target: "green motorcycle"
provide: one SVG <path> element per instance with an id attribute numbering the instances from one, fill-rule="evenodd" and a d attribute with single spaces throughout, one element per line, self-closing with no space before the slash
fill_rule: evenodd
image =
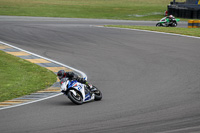
<path id="1" fill-rule="evenodd" d="M 175 27 L 179 24 L 177 22 L 181 21 L 179 20 L 181 19 L 174 19 L 176 18 L 171 19 L 171 22 L 170 19 L 167 17 L 165 17 L 161 19 L 156 25 L 156 26 L 165 27 Z"/>

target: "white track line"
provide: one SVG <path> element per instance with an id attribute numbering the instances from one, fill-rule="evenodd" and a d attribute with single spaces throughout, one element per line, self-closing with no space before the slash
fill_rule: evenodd
<path id="1" fill-rule="evenodd" d="M 200 37 L 191 36 L 178 34 L 173 33 L 161 32 L 155 31 L 145 30 L 135 29 L 125 28 L 111 27 L 97 26 L 93 26 L 96 27 L 106 28 L 113 29 L 122 29 L 127 30 L 140 31 L 152 33 L 155 33 L 169 35 L 178 36 L 191 38 L 200 39 Z"/>
<path id="2" fill-rule="evenodd" d="M 81 74 L 83 78 L 85 78 L 87 81 L 87 75 L 81 71 L 80 71 L 76 69 L 61 63 L 50 59 L 44 57 L 36 54 L 34 53 L 32 53 L 28 51 L 22 49 L 9 44 L 4 42 L 0 41 L 0 44 L 3 44 L 19 50 L 30 54 L 36 56 L 40 58 L 42 58 L 49 61 L 60 65 L 68 68 L 73 70 L 74 71 L 75 71 Z M 33 103 L 41 101 L 55 97 L 60 95 L 63 93 L 60 93 L 58 94 L 44 98 L 28 102 L 16 105 L 12 105 L 7 107 L 4 107 L 0 108 L 0 110 L 2 110 L 10 108 L 17 107 Z"/>
<path id="3" fill-rule="evenodd" d="M 87 81 L 87 77 L 86 74 L 76 69 L 61 63 L 47 58 L 36 54 L 34 53 L 32 53 L 28 51 L 22 49 L 9 44 L 1 41 L 0 42 L 1 43 L 8 46 L 12 47 L 19 50 L 30 54 L 36 56 L 40 58 L 42 58 L 49 61 L 60 65 L 66 67 L 75 71 L 79 73 L 85 78 L 86 78 Z"/>
<path id="4" fill-rule="evenodd" d="M 193 127 L 188 127 L 180 129 L 171 130 L 169 131 L 155 132 L 156 133 L 170 133 L 181 132 L 190 133 L 190 132 L 194 133 L 197 132 L 195 133 L 199 132 L 200 128 L 200 126 L 195 126 Z M 188 131 L 190 130 L 195 130 L 197 131 Z M 198 129 L 198 131 L 196 130 Z"/>
<path id="5" fill-rule="evenodd" d="M 61 93 L 48 97 L 44 98 L 32 101 L 23 103 L 21 104 L 13 105 L 6 107 L 0 108 L 0 110 L 2 110 L 12 108 L 21 106 L 33 103 L 41 101 L 52 98 L 63 94 Z"/>

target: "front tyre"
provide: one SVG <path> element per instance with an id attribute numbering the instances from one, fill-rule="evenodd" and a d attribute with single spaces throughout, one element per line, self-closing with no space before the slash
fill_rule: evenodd
<path id="1" fill-rule="evenodd" d="M 178 23 L 177 25 L 177 22 L 174 22 L 173 25 L 173 27 L 177 27 Z"/>
<path id="2" fill-rule="evenodd" d="M 93 86 L 93 88 L 96 88 L 96 91 L 94 92 L 95 96 L 94 100 L 97 101 L 101 100 L 102 98 L 102 93 L 101 92 L 97 87 Z"/>
<path id="3" fill-rule="evenodd" d="M 78 95 L 74 95 L 70 90 L 68 93 L 69 94 L 67 94 L 69 99 L 74 103 L 78 105 L 84 104 L 83 103 L 83 99 L 79 93 L 76 94 Z"/>

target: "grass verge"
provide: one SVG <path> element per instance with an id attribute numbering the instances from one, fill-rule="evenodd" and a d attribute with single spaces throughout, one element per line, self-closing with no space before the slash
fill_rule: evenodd
<path id="1" fill-rule="evenodd" d="M 57 17 L 80 18 L 98 18 L 115 19 L 138 20 L 158 20 L 163 17 L 165 9 L 166 11 L 167 9 L 167 5 L 173 0 L 0 0 L 0 15 L 23 16 L 34 16 L 53 17 Z M 179 2 L 182 1 L 186 1 L 184 0 L 179 0 Z"/>
<path id="2" fill-rule="evenodd" d="M 56 80 L 56 75 L 52 72 L 44 68 L 20 58 L 12 55 L 10 55 L 2 51 L 0 51 L 0 102 L 7 100 L 9 100 L 15 98 L 32 93 L 46 88 L 52 85 Z"/>
<path id="3" fill-rule="evenodd" d="M 112 27 L 125 28 L 136 29 L 145 30 L 156 31 L 170 33 L 180 34 L 184 35 L 195 36 L 200 37 L 200 32 L 199 28 L 188 28 L 172 27 L 161 27 L 145 26 L 134 26 L 118 25 L 105 25 L 105 27 Z"/>

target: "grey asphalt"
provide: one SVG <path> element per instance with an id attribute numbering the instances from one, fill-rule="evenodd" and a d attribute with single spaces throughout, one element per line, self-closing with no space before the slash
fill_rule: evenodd
<path id="1" fill-rule="evenodd" d="M 0 133 L 59 133 L 63 132 L 72 133 L 84 133 L 88 132 L 99 133 L 153 133 L 157 132 L 170 133 L 179 133 L 200 132 L 200 44 L 200 39 L 191 38 L 178 36 L 127 30 L 123 29 L 114 29 L 95 27 L 95 25 L 114 24 L 126 24 L 130 25 L 141 24 L 151 24 L 146 22 L 107 20 L 83 19 L 42 18 L 10 17 L 0 17 L 0 40 L 29 51 L 73 67 L 86 73 L 89 81 L 100 89 L 103 94 L 103 101 L 86 103 L 80 106 L 74 105 L 69 99 L 62 95 L 57 97 L 23 106 L 0 111 Z"/>

